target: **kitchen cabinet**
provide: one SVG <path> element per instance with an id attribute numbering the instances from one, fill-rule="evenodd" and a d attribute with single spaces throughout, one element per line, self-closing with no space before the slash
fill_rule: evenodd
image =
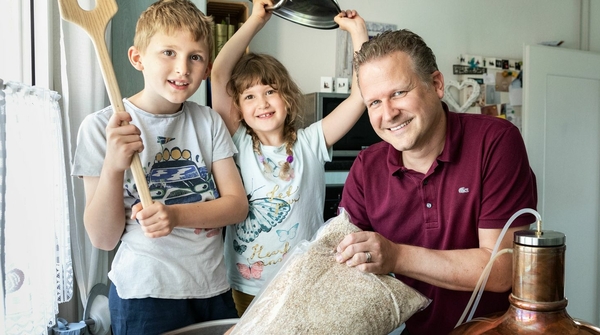
<path id="1" fill-rule="evenodd" d="M 250 2 L 226 0 L 208 0 L 206 4 L 206 15 L 212 16 L 214 24 L 214 39 L 212 60 L 214 60 L 220 49 L 231 35 L 248 19 L 250 12 Z M 199 91 L 206 96 L 204 105 L 212 106 L 210 87 L 210 75 Z"/>
<path id="2" fill-rule="evenodd" d="M 246 21 L 249 15 L 250 8 L 248 2 L 241 2 L 225 0 L 208 0 L 206 10 L 206 14 L 212 16 L 215 23 L 220 23 L 229 20 L 229 23 L 234 25 L 237 27 Z"/>
<path id="3" fill-rule="evenodd" d="M 242 2 L 223 0 L 208 0 L 206 7 L 206 14 L 212 16 L 215 27 L 215 50 L 219 50 L 226 41 L 248 18 L 250 9 L 248 2 Z M 220 25 L 225 27 L 224 36 L 221 33 Z M 227 26 L 232 28 L 228 36 Z M 217 52 L 213 52 L 213 56 L 216 56 Z"/>

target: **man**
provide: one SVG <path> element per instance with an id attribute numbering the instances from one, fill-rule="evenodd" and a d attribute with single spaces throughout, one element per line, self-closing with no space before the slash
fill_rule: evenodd
<path id="1" fill-rule="evenodd" d="M 452 113 L 441 100 L 444 93 L 444 78 L 437 66 L 433 52 L 419 36 L 407 30 L 385 32 L 365 43 L 355 57 L 354 65 L 363 99 L 367 107 L 371 124 L 383 141 L 364 150 L 358 155 L 345 184 L 340 207 L 348 212 L 353 223 L 365 231 L 346 236 L 338 247 L 337 260 L 366 272 L 379 274 L 394 273 L 396 277 L 433 300 L 431 304 L 406 322 L 406 332 L 412 335 L 427 334 L 447 334 L 455 327 L 488 261 L 502 229 L 510 217 L 521 208 L 535 208 L 537 201 L 535 177 L 530 167 L 522 138 L 517 128 L 508 121 L 490 116 Z M 512 278 L 512 256 L 504 255 L 496 259 L 475 317 L 507 310 Z M 499 250 L 512 247 L 513 232 L 527 228 L 536 219 L 529 214 L 516 218 L 500 243 Z"/>

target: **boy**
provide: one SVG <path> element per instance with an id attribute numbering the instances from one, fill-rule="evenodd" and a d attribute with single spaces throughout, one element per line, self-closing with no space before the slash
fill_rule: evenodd
<path id="1" fill-rule="evenodd" d="M 109 276 L 111 283 L 109 301 L 113 334 L 157 334 L 204 321 L 237 317 L 224 266 L 222 227 L 242 220 L 247 216 L 248 203 L 241 180 L 232 157 L 236 150 L 219 115 L 207 107 L 186 101 L 208 76 L 212 42 L 211 21 L 188 0 L 160 0 L 149 7 L 139 18 L 133 44 L 128 53 L 130 63 L 144 75 L 144 90 L 123 101 L 127 112 L 115 112 L 109 107 L 88 116 L 81 124 L 72 175 L 83 177 L 86 197 L 84 224 L 93 246 L 110 251 L 120 242 Z M 139 153 L 153 201 L 152 205 L 143 208 L 129 168 L 134 153 Z M 131 124 L 121 125 L 125 120 Z"/>

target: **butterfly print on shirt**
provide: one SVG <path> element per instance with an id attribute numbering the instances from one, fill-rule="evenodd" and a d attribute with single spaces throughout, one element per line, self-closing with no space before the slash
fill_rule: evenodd
<path id="1" fill-rule="evenodd" d="M 234 252 L 235 250 L 238 254 L 243 255 L 243 254 L 247 249 L 247 245 L 243 244 L 239 244 L 239 242 L 238 241 L 234 239 L 233 242 L 233 244 Z"/>
<path id="2" fill-rule="evenodd" d="M 239 271 L 243 278 L 248 279 L 260 279 L 264 268 L 264 264 L 261 260 L 257 262 L 253 263 L 249 266 L 245 264 L 237 263 L 238 272 Z"/>
<path id="3" fill-rule="evenodd" d="M 261 232 L 269 232 L 274 227 L 285 220 L 290 211 L 291 207 L 285 200 L 278 198 L 259 198 L 254 200 L 249 200 L 249 210 L 248 215 L 244 222 L 236 225 L 236 236 L 242 241 L 248 243 L 252 242 L 258 237 Z"/>
<path id="4" fill-rule="evenodd" d="M 288 230 L 283 229 L 279 230 L 276 230 L 277 235 L 278 234 L 280 243 L 281 242 L 285 242 L 291 240 L 293 240 L 296 236 L 297 231 L 298 229 L 299 223 L 297 223 Z"/>

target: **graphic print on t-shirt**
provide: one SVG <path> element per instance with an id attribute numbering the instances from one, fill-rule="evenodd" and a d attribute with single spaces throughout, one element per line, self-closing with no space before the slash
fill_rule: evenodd
<path id="1" fill-rule="evenodd" d="M 299 228 L 302 224 L 295 220 L 291 222 L 292 206 L 299 201 L 299 187 L 292 183 L 288 183 L 278 178 L 276 183 L 269 181 L 265 184 L 256 188 L 251 187 L 248 195 L 249 207 L 249 213 L 244 221 L 235 225 L 232 231 L 232 247 L 235 255 L 239 255 L 232 264 L 236 266 L 229 270 L 237 272 L 239 280 L 262 282 L 266 275 L 271 276 L 278 265 L 282 263 L 289 250 L 296 244 L 296 240 L 300 237 Z"/>
<path id="2" fill-rule="evenodd" d="M 248 243 L 252 242 L 259 236 L 261 232 L 268 232 L 284 220 L 287 216 L 291 208 L 287 201 L 279 198 L 260 198 L 251 200 L 252 194 L 248 194 L 249 204 L 249 210 L 247 218 L 241 223 L 236 226 L 236 236 L 242 241 Z"/>
<path id="3" fill-rule="evenodd" d="M 276 232 L 279 237 L 279 241 L 282 242 L 290 241 L 294 239 L 296 235 L 298 229 L 299 223 L 294 224 L 289 230 L 282 229 L 278 230 L 276 230 Z"/>
<path id="4" fill-rule="evenodd" d="M 246 279 L 260 279 L 264 268 L 264 263 L 261 261 L 259 261 L 254 263 L 249 266 L 244 264 L 237 263 L 236 265 L 241 275 Z"/>
<path id="5" fill-rule="evenodd" d="M 148 167 L 145 168 L 146 176 L 150 193 L 153 200 L 160 201 L 167 205 L 199 202 L 218 198 L 219 196 L 212 176 L 205 165 L 199 166 L 192 158 L 192 154 L 190 150 L 177 147 L 168 148 L 166 144 L 176 139 L 169 137 L 157 136 L 157 142 L 161 144 L 162 151 L 155 154 L 155 159 L 153 163 L 148 163 Z M 196 155 L 196 161 L 199 161 L 199 155 Z"/>

